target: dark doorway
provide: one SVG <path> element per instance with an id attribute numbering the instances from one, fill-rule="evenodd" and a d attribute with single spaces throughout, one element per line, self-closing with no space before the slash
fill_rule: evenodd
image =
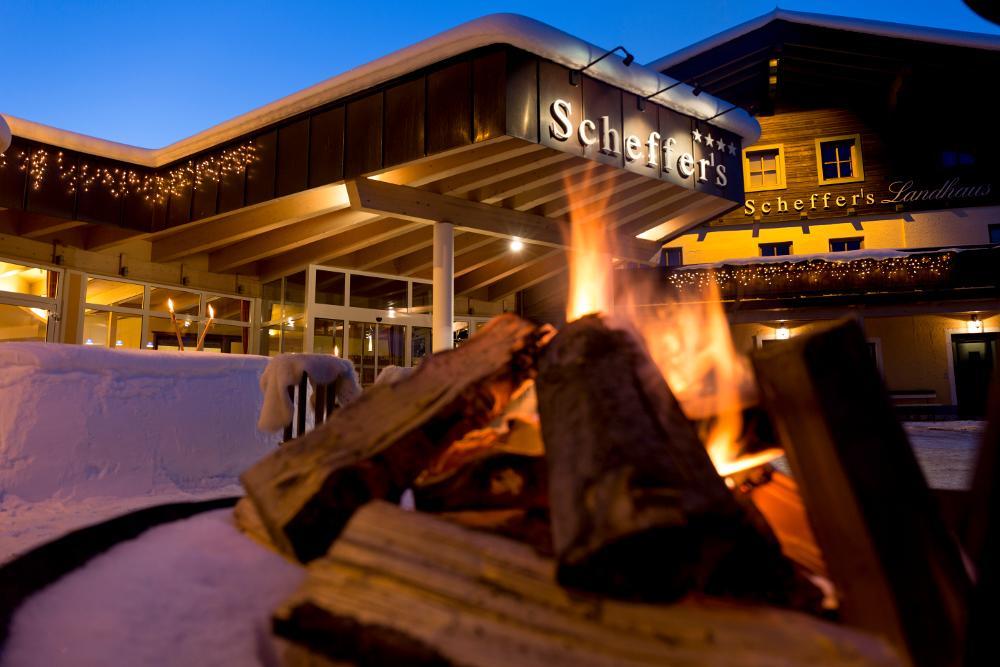
<path id="1" fill-rule="evenodd" d="M 977 333 L 975 334 L 956 334 L 952 336 L 954 372 L 959 416 L 966 418 L 980 418 L 985 416 L 987 399 L 991 379 L 996 365 L 998 333 Z"/>

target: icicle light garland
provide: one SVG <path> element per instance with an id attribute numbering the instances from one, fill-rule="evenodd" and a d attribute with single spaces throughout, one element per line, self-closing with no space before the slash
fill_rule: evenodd
<path id="1" fill-rule="evenodd" d="M 146 201 L 164 204 L 170 195 L 181 196 L 189 186 L 198 191 L 205 182 L 218 184 L 225 175 L 242 174 L 257 159 L 255 143 L 251 141 L 198 160 L 191 160 L 164 173 L 142 172 L 129 168 L 94 166 L 84 161 L 70 165 L 63 151 L 56 152 L 53 157 L 49 150 L 42 148 L 27 151 L 21 150 L 11 154 L 12 163 L 22 172 L 26 173 L 32 190 L 39 191 L 49 174 L 50 163 L 54 163 L 54 171 L 66 186 L 68 195 L 81 191 L 86 192 L 99 186 L 116 198 L 131 194 L 142 194 Z M 0 169 L 8 168 L 7 154 L 0 154 Z"/>
<path id="2" fill-rule="evenodd" d="M 803 279 L 816 283 L 833 281 L 846 283 L 878 276 L 895 280 L 928 277 L 943 277 L 951 268 L 954 253 L 881 258 L 863 258 L 839 261 L 817 259 L 794 262 L 769 263 L 725 266 L 715 269 L 682 269 L 671 271 L 667 277 L 668 282 L 678 290 L 702 289 L 713 283 L 722 288 L 738 286 L 744 287 L 765 285 L 769 286 L 777 283 Z"/>

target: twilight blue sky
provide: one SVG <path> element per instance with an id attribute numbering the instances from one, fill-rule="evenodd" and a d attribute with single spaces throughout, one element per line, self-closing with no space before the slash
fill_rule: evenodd
<path id="1" fill-rule="evenodd" d="M 514 0 L 492 3 L 446 0 L 286 1 L 176 1 L 80 0 L 76 1 L 4 0 L 0 2 L 0 33 L 4 42 L 4 66 L 0 89 L 0 112 L 103 138 L 146 147 L 160 147 L 473 18 L 506 10 L 527 15 L 607 48 L 622 43 L 644 63 L 774 9 L 774 0 L 619 1 L 615 0 Z M 959 0 L 783 0 L 783 8 L 999 34 L 1000 28 L 979 18 Z"/>

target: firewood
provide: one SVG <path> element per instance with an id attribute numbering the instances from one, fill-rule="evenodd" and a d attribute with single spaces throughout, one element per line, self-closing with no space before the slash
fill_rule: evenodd
<path id="1" fill-rule="evenodd" d="M 970 602 L 968 632 L 964 661 L 965 667 L 975 667 L 1000 664 L 1000 651 L 994 638 L 996 601 L 1000 595 L 1000 380 L 995 379 L 993 383 L 988 422 L 980 448 L 971 491 L 971 508 L 965 541 L 969 557 L 976 571 L 976 583 Z"/>
<path id="2" fill-rule="evenodd" d="M 564 327 L 540 356 L 536 390 L 549 470 L 549 492 L 554 546 L 559 562 L 559 580 L 566 585 L 620 596 L 653 599 L 677 597 L 691 590 L 720 594 L 763 596 L 778 602 L 792 581 L 792 569 L 764 522 L 751 522 L 719 477 L 701 441 L 642 344 L 632 332 L 610 327 L 601 316 L 586 316 Z"/>
<path id="3" fill-rule="evenodd" d="M 540 330 L 512 314 L 494 319 L 459 349 L 433 355 L 405 379 L 372 387 L 357 400 L 335 412 L 316 429 L 274 451 L 243 474 L 241 480 L 267 531 L 278 547 L 305 562 L 323 554 L 356 508 L 376 497 L 396 501 L 431 460 L 468 431 L 481 427 L 500 414 L 512 392 L 532 375 Z"/>
<path id="4" fill-rule="evenodd" d="M 362 667 L 376 665 L 491 667 L 632 667 L 658 665 L 728 665 L 733 667 L 771 665 L 901 665 L 891 648 L 876 639 L 798 613 L 705 600 L 662 606 L 618 602 L 566 591 L 554 582 L 555 564 L 522 544 L 458 526 L 424 513 L 405 512 L 380 501 L 360 509 L 326 556 L 309 564 L 306 582 L 274 614 L 274 628 L 279 635 L 329 659 L 352 661 Z M 288 666 L 311 663 L 288 661 Z"/>
<path id="5" fill-rule="evenodd" d="M 946 528 L 869 353 L 863 331 L 855 321 L 842 321 L 758 353 L 753 359 L 764 405 L 774 420 L 807 509 L 808 515 L 839 596 L 841 617 L 849 624 L 883 635 L 906 652 L 915 665 L 954 666 L 960 653 L 969 583 L 956 542 Z"/>
<path id="6" fill-rule="evenodd" d="M 441 457 L 419 476 L 414 485 L 414 494 L 417 508 L 423 511 L 437 512 L 495 508 L 547 508 L 547 469 L 538 424 L 531 421 L 516 418 L 507 420 L 503 427 L 483 429 L 471 432 L 443 453 Z"/>

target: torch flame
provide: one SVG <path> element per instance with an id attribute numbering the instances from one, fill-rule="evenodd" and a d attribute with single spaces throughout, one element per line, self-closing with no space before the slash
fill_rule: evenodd
<path id="1" fill-rule="evenodd" d="M 213 307 L 210 303 L 208 306 L 209 319 L 214 319 L 215 315 L 215 312 Z"/>
<path id="2" fill-rule="evenodd" d="M 174 304 L 172 300 L 172 298 L 168 298 L 167 304 L 169 313 L 174 314 L 175 310 L 174 308 Z"/>
<path id="3" fill-rule="evenodd" d="M 614 269 L 608 231 L 604 216 L 611 190 L 602 198 L 591 191 L 592 182 L 589 178 L 581 187 L 566 187 L 570 194 L 569 291 L 567 301 L 567 320 L 571 321 L 592 313 L 610 313 L 614 304 L 615 319 L 624 319 L 640 333 L 652 357 L 688 418 L 699 424 L 701 438 L 719 474 L 725 476 L 744 468 L 761 465 L 781 454 L 781 450 L 769 450 L 753 457 L 738 458 L 743 425 L 743 409 L 756 403 L 756 387 L 747 358 L 736 351 L 719 291 L 713 280 L 703 294 L 649 307 L 641 305 L 658 301 L 647 297 L 642 286 L 628 284 L 617 295 L 621 303 L 613 304 L 612 293 Z M 573 212 L 572 199 L 597 202 L 582 214 Z"/>

